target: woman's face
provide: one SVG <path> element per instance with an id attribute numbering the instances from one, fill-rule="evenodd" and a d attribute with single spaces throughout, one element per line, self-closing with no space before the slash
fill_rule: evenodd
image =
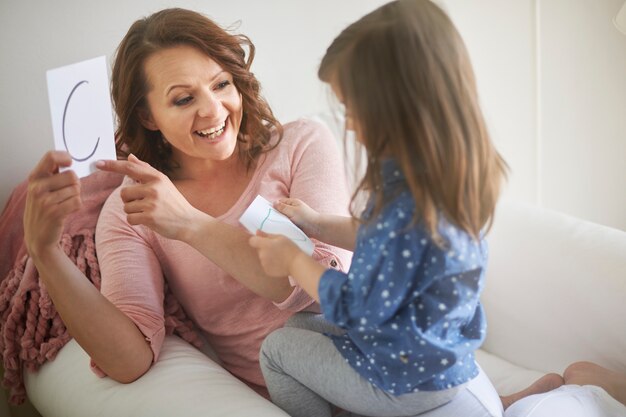
<path id="1" fill-rule="evenodd" d="M 147 95 L 148 111 L 141 116 L 143 125 L 150 130 L 159 130 L 172 147 L 174 159 L 182 166 L 194 160 L 198 162 L 224 161 L 233 155 L 242 118 L 242 97 L 234 85 L 232 75 L 222 69 L 220 65 L 201 51 L 190 46 L 177 46 L 156 52 L 147 59 L 144 65 L 149 91 Z"/>

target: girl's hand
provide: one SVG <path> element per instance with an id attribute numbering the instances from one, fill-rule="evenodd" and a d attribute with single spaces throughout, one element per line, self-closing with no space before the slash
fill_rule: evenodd
<path id="1" fill-rule="evenodd" d="M 29 175 L 27 195 L 23 220 L 24 228 L 25 244 L 30 257 L 36 257 L 50 249 L 57 248 L 63 229 L 64 222 L 68 215 L 80 209 L 82 202 L 80 194 L 80 181 L 74 172 L 69 170 L 59 173 L 59 167 L 69 167 L 72 162 L 71 156 L 67 152 L 57 151 L 48 151 Z"/>
<path id="2" fill-rule="evenodd" d="M 261 265 L 267 275 L 275 277 L 284 277 L 290 275 L 290 270 L 293 260 L 300 254 L 305 254 L 291 240 L 281 235 L 267 234 L 261 231 L 257 231 L 257 234 L 249 239 L 249 242 L 252 247 L 257 249 Z"/>
<path id="3" fill-rule="evenodd" d="M 274 203 L 274 208 L 275 208 L 286 216 L 299 227 L 301 228 L 306 235 L 312 238 L 319 239 L 321 226 L 320 221 L 321 217 L 319 213 L 297 198 L 283 198 Z"/>
<path id="4" fill-rule="evenodd" d="M 131 154 L 127 161 L 117 160 L 98 161 L 96 165 L 100 170 L 115 172 L 129 176 L 140 184 L 123 187 L 120 195 L 124 203 L 124 210 L 127 214 L 127 222 L 132 225 L 144 225 L 167 238 L 181 240 L 185 240 L 187 232 L 192 231 L 195 224 L 194 220 L 199 213 L 185 198 L 167 176 Z"/>

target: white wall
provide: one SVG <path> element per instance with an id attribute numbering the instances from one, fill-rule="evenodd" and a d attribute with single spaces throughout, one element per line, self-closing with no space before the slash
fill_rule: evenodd
<path id="1" fill-rule="evenodd" d="M 465 39 L 475 67 L 484 111 L 497 146 L 512 168 L 505 197 L 529 201 L 626 231 L 626 37 L 615 30 L 610 21 L 624 0 L 442 0 Z M 385 0 L 267 0 L 127 1 L 87 2 L 79 0 L 1 0 L 0 5 L 0 134 L 0 205 L 4 204 L 12 187 L 22 179 L 52 142 L 45 78 L 45 70 L 101 55 L 107 55 L 109 64 L 115 48 L 134 19 L 165 7 L 180 6 L 201 11 L 225 26 L 241 21 L 238 31 L 249 35 L 258 48 L 253 69 L 262 83 L 265 95 L 282 121 L 327 109 L 327 92 L 316 79 L 317 65 L 329 42 L 346 24 L 381 4 Z"/>
<path id="2" fill-rule="evenodd" d="M 612 22 L 624 0 L 455 0 L 442 0 L 465 39 L 473 59 L 485 112 L 497 146 L 510 165 L 512 170 L 506 197 L 528 201 L 626 231 L 626 36 L 616 30 Z"/>
<path id="3" fill-rule="evenodd" d="M 274 111 L 282 122 L 326 109 L 328 104 L 327 91 L 317 79 L 317 67 L 328 45 L 344 26 L 382 4 L 386 0 L 317 0 L 308 2 L 288 0 L 230 0 L 226 1 L 204 0 L 155 1 L 151 0 L 126 1 L 122 0 L 93 1 L 73 0 L 0 0 L 0 145 L 0 207 L 4 206 L 11 189 L 25 177 L 44 152 L 52 147 L 52 133 L 45 77 L 45 70 L 106 54 L 110 65 L 115 48 L 133 21 L 165 7 L 179 7 L 190 8 L 206 14 L 223 26 L 239 25 L 236 31 L 248 35 L 256 45 L 257 52 L 253 68 Z"/>
<path id="4" fill-rule="evenodd" d="M 623 0 L 550 0 L 541 2 L 540 16 L 541 44 L 541 81 L 540 85 L 542 110 L 541 139 L 542 146 L 541 159 L 543 178 L 541 196 L 544 205 L 604 224 L 612 225 L 626 231 L 626 36 L 615 29 L 611 22 L 624 2 Z"/>

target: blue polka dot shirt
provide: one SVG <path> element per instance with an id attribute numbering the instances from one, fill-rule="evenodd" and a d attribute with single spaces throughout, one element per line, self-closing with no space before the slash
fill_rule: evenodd
<path id="1" fill-rule="evenodd" d="M 348 331 L 343 336 L 331 336 L 338 350 L 355 370 L 374 385 L 393 395 L 399 395 L 411 392 L 442 390 L 467 382 L 479 373 L 474 360 L 474 351 L 484 342 L 486 321 L 479 297 L 483 287 L 487 253 L 486 242 L 473 240 L 469 235 L 442 218 L 438 226 L 439 232 L 447 243 L 443 249 L 436 245 L 423 225 L 419 223 L 411 226 L 415 205 L 398 165 L 392 159 L 383 162 L 383 189 L 386 205 L 381 213 L 375 218 L 363 223 L 359 228 L 352 263 L 348 273 L 330 269 L 323 274 L 318 288 L 323 315 L 330 322 Z M 372 216 L 372 200 L 362 215 L 365 220 Z"/>

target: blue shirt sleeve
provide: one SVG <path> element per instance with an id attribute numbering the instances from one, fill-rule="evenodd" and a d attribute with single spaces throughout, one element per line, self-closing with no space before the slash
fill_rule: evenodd
<path id="1" fill-rule="evenodd" d="M 351 329 L 366 323 L 371 326 L 385 322 L 395 315 L 397 311 L 412 299 L 419 283 L 416 277 L 427 247 L 431 243 L 424 233 L 420 233 L 417 226 L 411 226 L 412 214 L 401 204 L 393 204 L 373 221 L 362 225 L 357 234 L 357 242 L 350 269 L 347 274 L 334 270 L 328 270 L 322 275 L 318 290 L 323 314 L 327 320 L 344 329 Z"/>

